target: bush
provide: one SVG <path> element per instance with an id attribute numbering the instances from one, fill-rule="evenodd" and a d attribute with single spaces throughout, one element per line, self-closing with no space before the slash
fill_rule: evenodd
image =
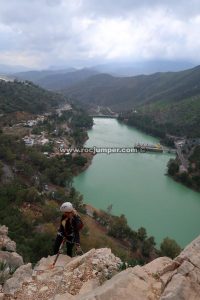
<path id="1" fill-rule="evenodd" d="M 176 241 L 167 237 L 163 240 L 163 241 L 160 246 L 161 251 L 161 255 L 163 256 L 167 256 L 173 259 L 180 254 L 181 250 L 180 246 L 176 243 Z"/>
<path id="2" fill-rule="evenodd" d="M 174 159 L 170 159 L 167 166 L 168 166 L 168 174 L 172 176 L 174 176 L 179 170 L 179 166 L 178 164 Z"/>

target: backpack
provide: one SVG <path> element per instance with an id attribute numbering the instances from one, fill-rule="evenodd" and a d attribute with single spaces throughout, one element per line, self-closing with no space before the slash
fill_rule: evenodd
<path id="1" fill-rule="evenodd" d="M 85 226 L 84 225 L 79 215 L 77 215 L 76 218 L 76 224 L 78 231 L 83 230 L 81 229 Z"/>

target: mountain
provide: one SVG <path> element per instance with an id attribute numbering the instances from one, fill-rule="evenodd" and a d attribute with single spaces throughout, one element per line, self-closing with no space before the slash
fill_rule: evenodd
<path id="1" fill-rule="evenodd" d="M 177 102 L 200 94 L 200 84 L 199 80 L 200 76 L 200 66 L 191 69 L 178 72 L 157 73 L 150 75 L 143 75 L 131 77 L 115 77 L 105 74 L 101 74 L 93 76 L 69 88 L 64 91 L 66 95 L 85 104 L 94 104 L 108 106 L 117 111 L 132 109 L 137 106 L 158 101 L 162 101 L 163 103 L 170 102 Z"/>
<path id="2" fill-rule="evenodd" d="M 33 71 L 20 72 L 13 74 L 14 77 L 19 80 L 28 80 L 33 82 L 34 83 L 39 83 L 37 82 L 48 76 L 60 74 L 64 74 L 70 72 L 76 71 L 76 69 L 72 68 L 68 68 L 70 69 L 56 70 L 50 70 L 52 69 L 46 70 L 37 71 L 31 70 Z"/>
<path id="3" fill-rule="evenodd" d="M 58 106 L 62 102 L 66 101 L 65 97 L 52 92 L 47 91 L 31 83 L 14 81 L 12 82 L 7 82 L 3 80 L 0 80 L 0 113 L 7 113 L 19 111 L 24 111 L 32 113 L 40 113 L 45 111 L 50 108 Z"/>
<path id="4" fill-rule="evenodd" d="M 200 66 L 197 67 L 183 71 L 177 72 L 156 73 L 151 75 L 143 75 L 131 77 L 115 77 L 105 74 L 100 74 L 89 78 L 65 90 L 64 93 L 69 97 L 87 107 L 104 106 L 108 107 L 114 111 L 118 112 L 133 111 L 133 112 L 123 116 L 122 119 L 128 119 L 130 125 L 133 125 L 150 133 L 163 137 L 168 133 L 175 135 L 186 135 L 192 137 L 200 137 Z"/>
<path id="5" fill-rule="evenodd" d="M 181 61 L 159 60 L 155 60 L 157 61 L 152 60 L 152 61 L 126 62 L 116 62 L 98 65 L 92 68 L 96 70 L 101 73 L 107 73 L 111 75 L 118 76 L 123 76 L 121 77 L 140 75 L 142 74 L 147 75 L 152 74 L 156 72 L 164 72 L 173 71 L 171 72 L 179 71 L 187 69 L 194 67 L 194 64 L 191 63 L 186 61 Z"/>
<path id="6" fill-rule="evenodd" d="M 85 68 L 86 69 L 75 70 L 77 69 L 70 68 L 72 69 L 64 70 L 52 70 L 36 71 L 26 72 L 15 74 L 16 78 L 24 80 L 29 80 L 42 87 L 49 90 L 54 90 L 59 91 L 65 89 L 90 77 L 91 76 L 96 75 L 98 72 L 94 70 Z"/>

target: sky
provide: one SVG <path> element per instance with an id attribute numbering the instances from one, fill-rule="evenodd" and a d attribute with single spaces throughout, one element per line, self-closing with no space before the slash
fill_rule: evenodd
<path id="1" fill-rule="evenodd" d="M 32 68 L 46 68 L 50 66 L 75 66 L 92 65 L 109 62 L 118 61 L 177 60 L 182 60 L 196 63 L 200 63 L 200 0 L 101 0 L 0 0 L 0 64 L 21 65 Z"/>

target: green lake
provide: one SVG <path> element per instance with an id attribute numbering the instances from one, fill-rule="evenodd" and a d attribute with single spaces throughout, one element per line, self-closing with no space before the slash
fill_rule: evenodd
<path id="1" fill-rule="evenodd" d="M 158 243 L 162 241 L 164 237 L 169 237 L 174 239 L 183 247 L 195 238 L 200 234 L 200 194 L 176 182 L 172 179 L 165 175 L 167 163 L 172 156 L 171 154 L 155 153 L 145 153 L 109 154 L 102 153 L 94 156 L 92 163 L 89 168 L 74 179 L 74 186 L 84 197 L 84 202 L 101 209 L 106 210 L 109 205 L 113 204 L 112 214 L 118 215 L 123 214 L 127 217 L 128 223 L 133 229 L 137 229 L 142 226 L 146 228 L 148 235 L 153 235 Z M 155 144 L 159 140 L 138 130 L 121 123 L 115 119 L 103 118 L 94 118 L 94 125 L 92 129 L 88 131 L 89 138 L 85 146 L 90 147 L 94 146 L 99 147 L 133 147 L 136 142 Z"/>

